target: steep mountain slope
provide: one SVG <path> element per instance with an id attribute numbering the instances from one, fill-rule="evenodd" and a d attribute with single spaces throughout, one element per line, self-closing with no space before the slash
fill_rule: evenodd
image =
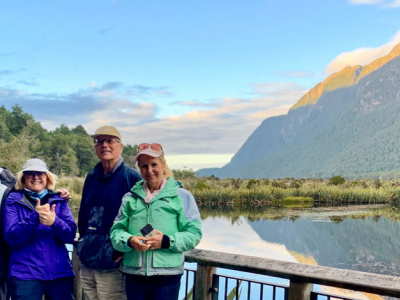
<path id="1" fill-rule="evenodd" d="M 396 56 L 390 60 L 379 60 L 372 63 L 381 66 L 363 77 L 354 75 L 366 69 L 354 68 L 347 68 L 346 74 L 340 76 L 356 83 L 329 91 L 325 89 L 321 96 L 312 104 L 303 105 L 293 109 L 286 115 L 266 119 L 253 133 L 234 156 L 229 164 L 220 169 L 204 169 L 199 171 L 200 175 L 214 175 L 220 177 L 260 178 L 305 177 L 330 177 L 337 174 L 350 178 L 388 178 L 400 176 L 400 57 Z M 334 86 L 332 77 L 330 83 Z M 393 51 L 398 51 L 397 46 Z"/>

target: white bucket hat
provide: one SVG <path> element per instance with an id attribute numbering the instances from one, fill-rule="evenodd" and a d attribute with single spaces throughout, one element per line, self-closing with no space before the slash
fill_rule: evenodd
<path id="1" fill-rule="evenodd" d="M 28 171 L 32 171 L 47 172 L 48 170 L 48 168 L 45 162 L 37 158 L 32 158 L 34 159 L 28 159 L 23 166 L 22 170 L 23 172 Z"/>

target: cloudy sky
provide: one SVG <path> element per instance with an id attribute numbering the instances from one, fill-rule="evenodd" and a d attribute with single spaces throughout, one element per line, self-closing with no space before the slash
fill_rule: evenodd
<path id="1" fill-rule="evenodd" d="M 63 123 L 71 127 L 82 124 L 90 134 L 98 127 L 107 124 L 115 125 L 122 132 L 124 143 L 159 142 L 165 149 L 168 162 L 172 168 L 190 167 L 194 169 L 224 165 L 266 117 L 284 114 L 307 91 L 330 74 L 348 65 L 367 64 L 376 58 L 388 53 L 395 44 L 400 42 L 400 0 L 137 0 L 22 0 L 18 1 L 4 0 L 0 4 L 0 103 L 9 109 L 16 104 L 20 105 L 47 129 L 52 130 Z"/>

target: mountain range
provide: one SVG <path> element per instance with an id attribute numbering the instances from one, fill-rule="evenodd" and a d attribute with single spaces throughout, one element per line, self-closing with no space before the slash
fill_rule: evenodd
<path id="1" fill-rule="evenodd" d="M 329 178 L 336 175 L 340 175 L 346 178 L 398 178 L 400 174 L 400 43 L 387 55 L 377 59 L 368 65 L 348 67 L 331 75 L 308 91 L 289 111 L 287 115 L 267 118 L 261 124 L 249 137 L 227 165 L 221 168 L 202 169 L 197 172 L 201 176 L 213 175 L 222 178 L 230 177 L 237 178 Z"/>

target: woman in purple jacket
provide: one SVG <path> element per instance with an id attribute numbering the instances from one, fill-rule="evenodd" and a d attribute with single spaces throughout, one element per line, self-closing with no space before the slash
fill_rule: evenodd
<path id="1" fill-rule="evenodd" d="M 45 163 L 39 159 L 28 159 L 17 177 L 16 190 L 10 193 L 6 200 L 4 215 L 4 228 L 5 240 L 11 248 L 11 255 L 9 265 L 9 277 L 11 281 L 11 300 L 18 299 L 41 300 L 43 295 L 48 299 L 74 299 L 73 292 L 74 274 L 65 243 L 72 243 L 75 237 L 76 229 L 76 224 L 66 201 L 53 191 L 56 181 L 56 176 L 49 171 Z"/>

